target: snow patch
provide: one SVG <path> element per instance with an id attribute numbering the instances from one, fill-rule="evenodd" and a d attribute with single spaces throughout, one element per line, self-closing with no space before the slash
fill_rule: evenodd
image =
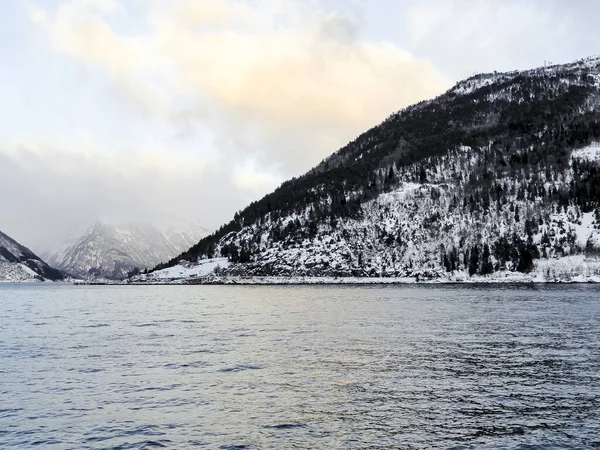
<path id="1" fill-rule="evenodd" d="M 31 282 L 44 281 L 42 277 L 41 277 L 30 268 L 21 263 L 11 263 L 0 260 L 0 282 Z"/>
<path id="2" fill-rule="evenodd" d="M 581 224 L 576 223 L 572 224 L 577 235 L 577 242 L 581 247 L 585 247 L 588 240 L 590 236 L 595 230 L 594 225 L 595 215 L 592 211 L 588 213 L 583 213 L 581 219 Z"/>
<path id="3" fill-rule="evenodd" d="M 575 255 L 556 259 L 544 259 L 536 261 L 535 266 L 535 271 L 537 275 L 534 281 L 543 282 L 600 282 L 600 259 L 596 258 L 590 258 L 583 255 Z"/>
<path id="4" fill-rule="evenodd" d="M 213 258 L 211 259 L 200 260 L 196 263 L 190 263 L 182 261 L 178 265 L 153 272 L 149 274 L 143 274 L 132 278 L 132 281 L 164 281 L 178 279 L 186 279 L 206 276 L 215 272 L 215 269 L 223 269 L 228 267 L 230 263 L 227 258 Z"/>
<path id="5" fill-rule="evenodd" d="M 577 159 L 596 163 L 600 163 L 600 143 L 595 142 L 586 147 L 573 151 L 572 156 L 573 159 Z"/>
<path id="6" fill-rule="evenodd" d="M 457 84 L 451 91 L 459 95 L 467 95 L 472 93 L 484 87 L 489 86 L 497 82 L 507 80 L 505 79 L 511 78 L 506 74 L 479 74 Z"/>
<path id="7" fill-rule="evenodd" d="M 376 201 L 381 205 L 388 205 L 400 203 L 410 196 L 413 192 L 419 190 L 424 186 L 420 184 L 405 182 L 401 187 L 397 189 L 390 192 L 380 194 Z"/>

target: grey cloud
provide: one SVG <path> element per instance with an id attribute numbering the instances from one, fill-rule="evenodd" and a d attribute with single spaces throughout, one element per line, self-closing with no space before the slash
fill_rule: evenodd
<path id="1" fill-rule="evenodd" d="M 433 60 L 447 77 L 457 79 L 464 78 L 475 72 L 505 71 L 530 68 L 543 65 L 545 61 L 562 63 L 598 53 L 597 38 L 597 18 L 600 11 L 600 3 L 589 0 L 568 1 L 558 0 L 506 0 L 498 1 L 476 0 L 426 0 L 413 3 L 408 13 L 401 18 L 398 35 L 411 51 L 417 55 Z"/>
<path id="2" fill-rule="evenodd" d="M 135 158 L 124 162 L 130 165 L 124 172 L 122 165 L 124 161 L 112 162 L 101 157 L 92 159 L 73 153 L 51 151 L 41 154 L 22 148 L 16 153 L 0 153 L 0 191 L 3 195 L 0 229 L 34 250 L 63 240 L 69 233 L 90 226 L 97 218 L 113 222 L 148 221 L 160 225 L 175 219 L 193 220 L 206 227 L 215 228 L 231 218 L 232 213 L 239 204 L 240 191 L 233 181 L 232 172 L 223 165 L 192 173 L 184 170 L 177 170 L 159 173 L 154 169 L 146 167 L 136 168 Z"/>
<path id="3" fill-rule="evenodd" d="M 359 35 L 361 23 L 356 18 L 340 13 L 332 13 L 323 18 L 318 25 L 318 36 L 324 39 L 332 39 L 339 42 L 348 43 L 352 43 L 356 41 Z"/>

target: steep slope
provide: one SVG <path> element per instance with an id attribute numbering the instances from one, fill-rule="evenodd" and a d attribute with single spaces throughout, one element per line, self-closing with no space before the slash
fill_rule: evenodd
<path id="1" fill-rule="evenodd" d="M 540 267 L 550 280 L 558 270 L 600 275 L 598 230 L 600 226 L 600 170 L 597 159 L 600 137 L 600 58 L 590 58 L 573 63 L 520 72 L 481 74 L 461 82 L 440 97 L 404 109 L 344 147 L 303 176 L 288 181 L 272 193 L 236 214 L 233 220 L 183 254 L 156 269 L 174 266 L 182 259 L 188 261 L 223 256 L 232 261 L 225 273 L 242 275 L 381 276 L 441 277 L 450 274 L 465 276 L 511 271 L 527 272 Z M 569 268 L 550 263 L 569 257 Z"/>
<path id="2" fill-rule="evenodd" d="M 203 228 L 199 227 L 184 231 L 171 228 L 164 234 L 156 228 L 149 224 L 129 224 L 118 227 L 98 221 L 77 239 L 72 239 L 59 251 L 49 256 L 48 260 L 61 270 L 74 276 L 85 278 L 97 278 L 120 279 L 124 278 L 129 274 L 165 261 L 196 243 L 207 233 Z"/>
<path id="3" fill-rule="evenodd" d="M 209 235 L 210 231 L 194 222 L 189 222 L 185 223 L 181 223 L 167 227 L 163 234 L 165 238 L 169 243 L 176 250 L 178 254 L 188 249 L 197 243 L 203 238 Z M 167 261 L 164 258 L 161 262 Z"/>
<path id="4" fill-rule="evenodd" d="M 61 273 L 57 270 L 52 268 L 27 248 L 17 242 L 5 234 L 0 231 L 0 281 L 38 281 L 51 280 L 55 281 L 63 278 Z"/>

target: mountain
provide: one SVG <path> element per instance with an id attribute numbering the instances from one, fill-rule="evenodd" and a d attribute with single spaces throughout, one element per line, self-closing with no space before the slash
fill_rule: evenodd
<path id="1" fill-rule="evenodd" d="M 226 256 L 230 264 L 221 271 L 229 275 L 255 276 L 412 277 L 416 279 L 467 279 L 471 277 L 507 276 L 512 273 L 532 273 L 547 280 L 600 277 L 600 58 L 592 57 L 569 64 L 505 73 L 479 74 L 460 82 L 438 98 L 416 104 L 396 113 L 325 159 L 308 173 L 283 183 L 279 188 L 235 214 L 234 219 L 179 256 L 155 268 L 157 272 L 180 265 L 180 260 L 193 261 Z"/>
<path id="2" fill-rule="evenodd" d="M 50 280 L 54 281 L 61 280 L 63 277 L 59 271 L 51 267 L 43 261 L 30 250 L 17 242 L 5 234 L 0 231 L 0 281 L 39 281 Z"/>
<path id="3" fill-rule="evenodd" d="M 190 228 L 183 229 L 170 228 L 163 233 L 158 229 L 146 223 L 115 226 L 98 221 L 79 238 L 68 238 L 63 244 L 47 255 L 47 260 L 61 270 L 76 277 L 87 278 L 96 278 L 119 279 L 125 278 L 130 272 L 151 267 L 178 254 L 193 245 L 209 233 L 202 227 L 190 224 Z"/>
<path id="4" fill-rule="evenodd" d="M 177 250 L 177 254 L 188 249 L 200 241 L 201 239 L 210 234 L 210 231 L 193 222 L 185 222 L 174 225 L 168 226 L 162 233 L 171 246 Z M 162 259 L 162 263 L 168 259 Z"/>

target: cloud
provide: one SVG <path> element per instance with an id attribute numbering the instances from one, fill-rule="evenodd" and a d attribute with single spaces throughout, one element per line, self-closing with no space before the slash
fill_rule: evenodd
<path id="1" fill-rule="evenodd" d="M 257 11 L 244 2 L 225 2 L 221 0 L 205 0 L 201 1 L 191 1 L 177 2 L 171 10 L 171 14 L 178 23 L 184 24 L 186 28 L 191 28 L 215 25 L 221 27 L 235 25 L 256 25 L 258 17 Z"/>
<path id="2" fill-rule="evenodd" d="M 503 71 L 530 68 L 543 65 L 545 61 L 564 63 L 596 53 L 597 24 L 595 18 L 600 11 L 600 7 L 597 2 L 583 0 L 576 2 L 565 2 L 561 0 L 533 0 L 529 1 L 513 0 L 494 1 L 480 0 L 425 0 L 414 3 L 401 21 L 400 28 L 404 30 L 407 47 L 414 53 L 434 60 L 440 69 L 453 78 L 462 78 L 477 72 Z"/>
<path id="3" fill-rule="evenodd" d="M 63 3 L 54 13 L 35 8 L 32 15 L 48 34 L 55 49 L 85 63 L 102 69 L 112 78 L 118 91 L 145 111 L 175 120 L 184 117 L 211 123 L 212 127 L 228 130 L 240 127 L 250 129 L 255 153 L 277 162 L 288 174 L 307 169 L 367 128 L 374 125 L 398 109 L 441 92 L 448 84 L 428 61 L 419 59 L 390 43 L 361 41 L 358 21 L 337 11 L 322 11 L 314 1 L 309 9 L 290 1 L 181 0 L 167 3 L 150 3 L 145 13 L 143 31 L 123 32 L 115 25 L 113 16 L 128 15 L 128 5 L 109 2 L 101 9 L 97 3 L 84 0 L 71 0 Z M 302 160 L 287 151 L 289 141 L 297 140 L 307 147 Z M 276 146 L 264 145 L 273 141 L 273 135 L 278 137 Z M 240 152 L 246 157 L 249 150 L 247 146 Z"/>
<path id="4" fill-rule="evenodd" d="M 109 74 L 115 77 L 125 77 L 139 70 L 142 65 L 143 46 L 132 39 L 126 39 L 115 34 L 109 24 L 103 20 L 104 15 L 122 11 L 120 4 L 115 1 L 83 0 L 74 0 L 61 4 L 53 15 L 38 7 L 32 5 L 31 16 L 33 21 L 44 28 L 48 33 L 56 49 L 69 55 L 97 65 L 107 70 Z"/>
<path id="5" fill-rule="evenodd" d="M 186 217 L 216 229 L 240 209 L 278 186 L 284 179 L 301 173 L 398 109 L 443 91 L 450 83 L 438 74 L 434 66 L 389 42 L 364 39 L 361 19 L 325 5 L 324 0 L 301 2 L 289 0 L 122 0 L 63 0 L 53 3 L 31 0 L 28 17 L 34 34 L 35 49 L 52 68 L 54 84 L 47 82 L 47 94 L 39 86 L 35 100 L 45 105 L 35 128 L 21 122 L 16 132 L 5 134 L 0 144 L 0 192 L 11 192 L 5 207 L 15 214 L 3 217 L 0 228 L 27 243 L 49 243 L 99 218 L 111 221 L 148 220 L 155 222 Z M 60 111 L 70 111 L 68 121 L 60 116 Z M 57 117 L 48 118 L 48 111 L 57 111 Z"/>
<path id="6" fill-rule="evenodd" d="M 249 193 L 248 202 L 256 198 L 260 195 L 281 184 L 284 180 L 276 176 L 271 172 L 257 168 L 255 163 L 251 161 L 247 161 L 243 164 L 236 167 L 233 172 L 233 182 L 241 191 Z"/>
<path id="7" fill-rule="evenodd" d="M 222 224 L 215 219 L 222 219 L 222 211 L 235 211 L 240 194 L 239 188 L 231 180 L 234 174 L 224 168 L 224 164 L 215 165 L 174 158 L 171 154 L 155 149 L 112 156 L 93 148 L 56 149 L 42 142 L 24 142 L 0 147 L 0 192 L 4 193 L 0 229 L 36 249 L 50 242 L 58 242 L 74 230 L 85 228 L 98 219 L 119 223 L 134 221 L 149 221 L 160 226 L 175 220 L 195 220 L 205 226 L 215 228 Z M 211 210 L 221 210 L 220 214 L 212 217 Z"/>

